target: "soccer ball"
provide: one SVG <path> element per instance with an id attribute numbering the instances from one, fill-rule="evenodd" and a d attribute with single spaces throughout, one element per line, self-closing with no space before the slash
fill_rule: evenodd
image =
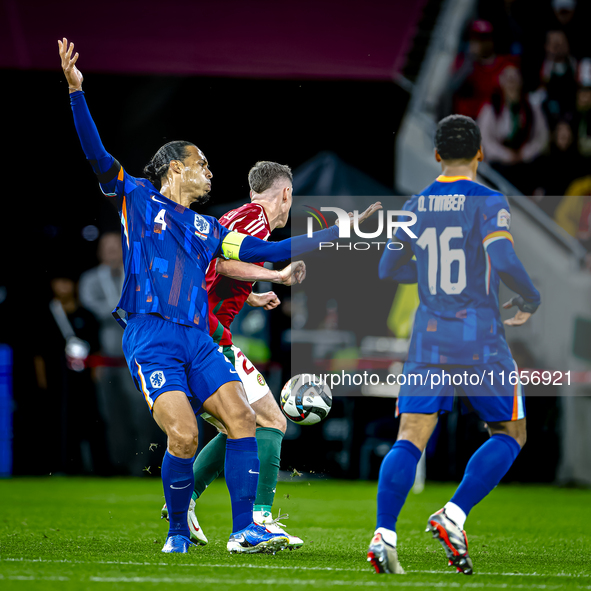
<path id="1" fill-rule="evenodd" d="M 311 374 L 299 374 L 290 379 L 282 389 L 280 401 L 281 410 L 286 417 L 293 422 L 302 425 L 313 425 L 323 420 L 329 413 L 332 403 L 332 395 L 329 388 L 322 379 Z"/>

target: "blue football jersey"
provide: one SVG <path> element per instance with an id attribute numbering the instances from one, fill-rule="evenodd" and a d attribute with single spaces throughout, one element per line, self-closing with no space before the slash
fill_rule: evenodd
<path id="1" fill-rule="evenodd" d="M 116 197 L 122 229 L 122 238 L 125 275 L 121 298 L 117 309 L 127 313 L 155 313 L 172 322 L 193 327 L 208 332 L 208 300 L 205 278 L 209 262 L 220 254 L 222 241 L 229 232 L 215 218 L 200 215 L 185 207 L 163 196 L 148 179 L 134 178 L 121 167 L 118 177 L 100 187 L 105 194 Z"/>
<path id="2" fill-rule="evenodd" d="M 412 239 L 398 229 L 395 240 L 409 243 L 416 258 L 420 302 L 416 315 L 409 352 L 409 360 L 422 363 L 471 365 L 503 360 L 511 357 L 500 316 L 498 296 L 499 276 L 491 266 L 486 247 L 496 240 L 513 240 L 510 232 L 510 210 L 507 200 L 503 195 L 465 177 L 440 177 L 423 191 L 406 202 L 404 209 L 415 213 L 418 221 L 411 228 L 418 238 Z"/>

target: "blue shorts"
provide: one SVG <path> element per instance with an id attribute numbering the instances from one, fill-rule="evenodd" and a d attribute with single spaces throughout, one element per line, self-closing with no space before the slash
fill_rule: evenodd
<path id="1" fill-rule="evenodd" d="M 204 402 L 222 385 L 231 381 L 240 381 L 238 374 L 229 360 L 221 353 L 209 334 L 195 328 L 181 325 L 165 320 L 158 316 L 147 314 L 139 314 L 130 316 L 123 338 L 123 351 L 129 368 L 138 389 L 144 396 L 151 411 L 157 397 L 165 392 L 177 390 L 185 393 L 195 413 L 199 413 Z"/>
<path id="2" fill-rule="evenodd" d="M 397 414 L 406 413 L 431 414 L 437 412 L 449 412 L 453 409 L 454 391 L 460 398 L 463 412 L 476 412 L 483 421 L 490 422 L 515 421 L 525 417 L 525 404 L 522 385 L 518 382 L 514 385 L 510 383 L 510 374 L 517 371 L 517 366 L 511 358 L 493 363 L 465 366 L 434 365 L 412 362 L 405 362 L 403 373 L 407 382 L 401 386 L 397 406 Z M 444 370 L 448 377 L 441 377 Z"/>

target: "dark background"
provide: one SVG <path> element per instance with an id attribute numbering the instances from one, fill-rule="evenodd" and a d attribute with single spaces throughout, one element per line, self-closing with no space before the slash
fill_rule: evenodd
<path id="1" fill-rule="evenodd" d="M 329 150 L 385 185 L 394 187 L 394 136 L 409 96 L 394 83 L 383 82 L 270 80 L 85 74 L 82 48 L 79 66 L 85 76 L 84 89 L 91 112 L 106 147 L 132 174 L 140 176 L 143 166 L 164 142 L 183 138 L 195 142 L 207 155 L 213 174 L 212 200 L 202 212 L 225 203 L 248 200 L 247 170 L 258 160 L 268 159 L 288 164 L 294 169 L 323 150 Z M 12 94 L 5 124 L 10 171 L 5 178 L 4 210 L 5 222 L 2 237 L 2 283 L 7 289 L 7 297 L 0 309 L 2 339 L 14 348 L 14 438 L 14 471 L 30 470 L 28 459 L 35 453 L 39 442 L 26 434 L 45 431 L 44 405 L 51 404 L 37 388 L 31 359 L 40 324 L 35 320 L 45 313 L 50 296 L 48 286 L 51 274 L 64 272 L 76 275 L 96 265 L 96 242 L 83 239 L 82 229 L 91 224 L 102 232 L 120 229 L 116 210 L 101 192 L 80 147 L 70 112 L 67 86 L 60 69 L 53 72 L 4 71 L 4 77 L 17 92 Z M 58 63 L 57 45 L 49 49 Z"/>
<path id="2" fill-rule="evenodd" d="M 39 320 L 47 311 L 49 278 L 56 273 L 78 274 L 96 265 L 96 240 L 84 239 L 83 230 L 92 225 L 101 233 L 121 227 L 116 211 L 100 191 L 79 144 L 69 107 L 68 90 L 59 62 L 57 39 L 65 35 L 76 43 L 88 104 L 105 146 L 133 176 L 141 176 L 143 166 L 163 143 L 180 138 L 196 143 L 207 155 L 213 174 L 212 202 L 199 211 L 220 216 L 223 205 L 248 200 L 247 170 L 258 160 L 272 160 L 290 165 L 294 170 L 321 152 L 330 151 L 395 193 L 394 150 L 396 135 L 410 96 L 395 81 L 401 72 L 410 79 L 417 72 L 442 0 L 367 0 L 363 5 L 347 6 L 335 0 L 288 2 L 221 0 L 211 3 L 174 0 L 165 5 L 149 0 L 118 3 L 106 0 L 99 6 L 70 6 L 50 0 L 0 0 L 0 68 L 3 84 L 3 182 L 0 283 L 6 297 L 0 304 L 0 341 L 11 345 L 14 352 L 14 471 L 18 474 L 44 474 L 47 462 L 30 460 L 53 452 L 43 448 L 44 434 L 54 429 L 47 411 L 55 402 L 36 386 L 32 357 L 44 326 Z M 352 471 L 344 474 L 336 459 L 341 444 L 324 440 L 321 425 L 302 432 L 302 438 L 285 441 L 282 467 L 357 478 L 359 446 L 368 434 L 387 441 L 396 438 L 393 399 L 336 399 L 330 418 L 356 416 L 350 442 Z M 467 458 L 487 437 L 477 420 L 454 417 L 460 422 L 456 440 L 451 442 L 444 420 L 427 468 L 430 478 L 460 478 Z M 554 431 L 541 426 L 536 443 L 520 455 L 518 479 L 553 480 L 557 446 Z M 290 322 L 278 312 L 270 314 L 272 360 L 291 375 L 280 346 L 281 332 Z M 385 319 L 375 313 L 371 334 L 387 334 Z M 312 258 L 309 271 L 324 274 L 328 280 L 339 275 L 339 268 L 315 268 Z M 356 281 L 377 281 L 372 267 L 361 266 Z M 396 286 L 381 286 L 375 300 L 391 301 Z M 289 227 L 273 235 L 276 240 L 289 235 Z M 546 458 L 545 470 L 535 470 L 540 458 Z M 370 472 L 375 478 L 379 462 L 375 457 Z M 524 5 L 535 8 L 538 2 L 523 0 Z M 283 300 L 289 292 L 275 288 Z M 536 408 L 527 406 L 532 418 Z M 324 454 L 305 452 L 322 449 Z"/>

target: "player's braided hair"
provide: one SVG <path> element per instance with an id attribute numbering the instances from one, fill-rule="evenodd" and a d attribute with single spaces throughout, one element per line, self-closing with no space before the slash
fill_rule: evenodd
<path id="1" fill-rule="evenodd" d="M 450 115 L 439 122 L 435 136 L 435 147 L 443 160 L 471 160 L 476 156 L 481 144 L 481 133 L 479 127 L 473 119 L 467 116 L 461 115 Z"/>
<path id="2" fill-rule="evenodd" d="M 292 183 L 293 177 L 291 169 L 289 166 L 267 161 L 259 161 L 249 170 L 248 178 L 250 189 L 255 193 L 260 194 L 272 187 L 276 180 L 283 178 L 287 179 Z"/>
<path id="3" fill-rule="evenodd" d="M 166 144 L 160 148 L 144 168 L 144 173 L 147 179 L 151 181 L 158 189 L 161 183 L 161 179 L 166 176 L 171 160 L 180 160 L 182 161 L 190 155 L 186 148 L 195 144 L 187 141 L 173 141 Z"/>

